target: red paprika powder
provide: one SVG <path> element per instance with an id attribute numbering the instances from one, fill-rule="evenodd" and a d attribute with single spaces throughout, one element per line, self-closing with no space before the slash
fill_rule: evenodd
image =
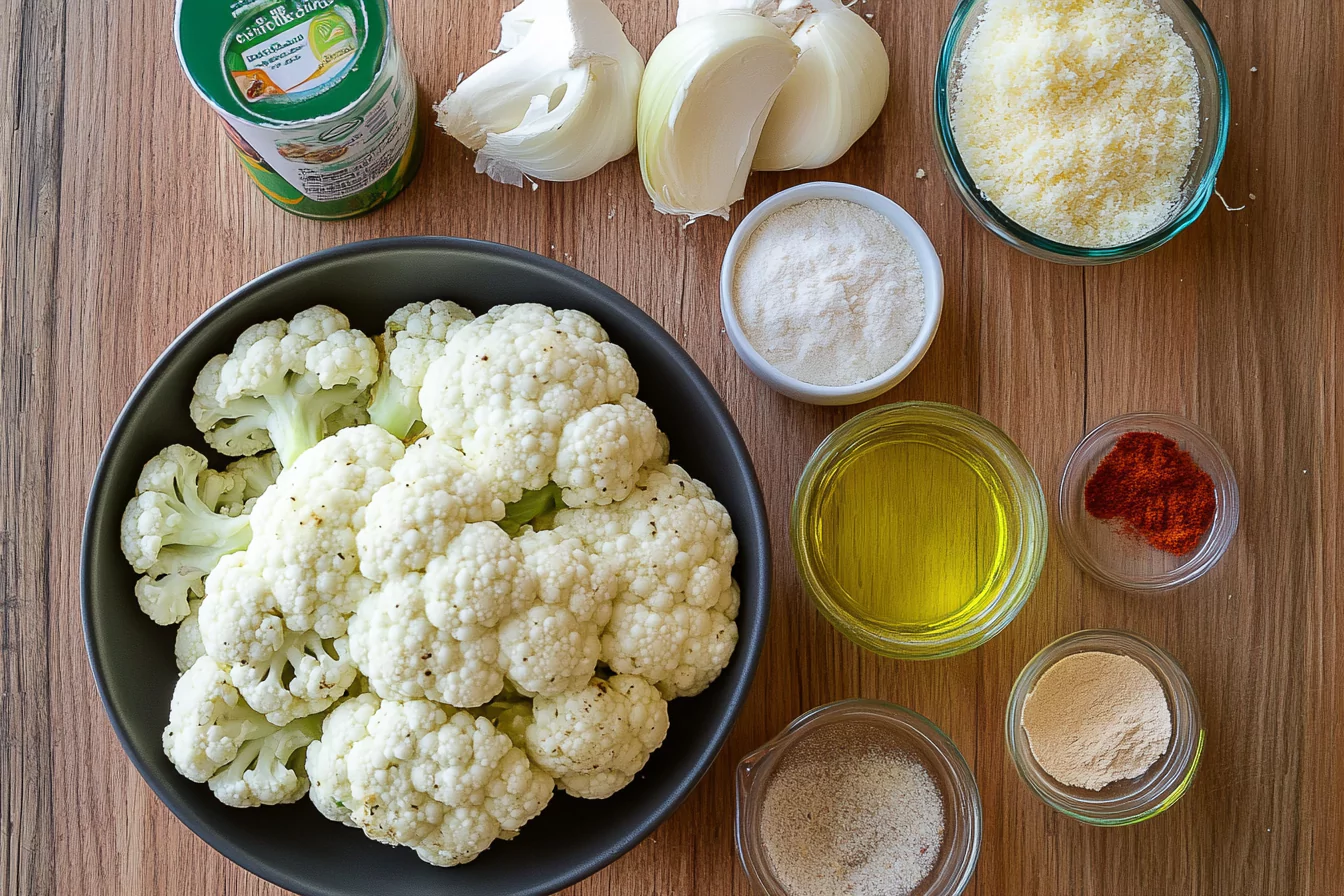
<path id="1" fill-rule="evenodd" d="M 1212 525 L 1216 507 L 1216 496 L 1212 479 L 1173 439 L 1156 432 L 1129 432 L 1121 436 L 1086 483 L 1084 496 L 1087 512 L 1097 519 L 1118 522 L 1128 534 L 1144 540 L 1155 549 L 1179 556 L 1194 550 Z"/>

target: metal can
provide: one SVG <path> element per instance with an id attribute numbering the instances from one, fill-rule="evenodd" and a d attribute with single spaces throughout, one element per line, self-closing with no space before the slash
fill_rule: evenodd
<path id="1" fill-rule="evenodd" d="M 393 34 L 387 0 L 177 0 L 175 29 L 180 61 L 194 87 L 218 113 L 248 175 L 270 200 L 291 213 L 315 219 L 342 219 L 369 212 L 399 193 L 416 173 L 424 147 L 415 84 Z"/>

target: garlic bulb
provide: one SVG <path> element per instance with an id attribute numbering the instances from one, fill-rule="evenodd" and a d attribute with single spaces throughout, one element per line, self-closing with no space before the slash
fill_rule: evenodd
<path id="1" fill-rule="evenodd" d="M 638 104 L 638 149 L 644 182 L 658 212 L 687 216 L 689 222 L 705 214 L 727 218 L 730 205 L 741 199 L 762 128 L 777 94 L 795 67 L 799 51 L 785 32 L 760 16 L 740 11 L 722 11 L 691 18 L 671 31 L 650 56 Z"/>
<path id="2" fill-rule="evenodd" d="M 797 67 L 780 92 L 766 122 L 752 167 L 757 170 L 782 170 L 823 167 L 837 160 L 873 125 L 886 102 L 889 78 L 889 61 L 880 37 L 857 13 L 832 0 L 808 0 L 817 9 L 806 17 L 792 34 L 792 40 L 801 50 Z"/>
<path id="3" fill-rule="evenodd" d="M 634 149 L 637 104 L 644 61 L 627 39 L 621 25 L 602 0 L 525 0 L 501 17 L 500 55 L 480 68 L 436 104 L 439 127 L 477 153 L 475 169 L 500 182 L 522 186 L 525 178 L 550 181 L 570 181 L 585 177 Z"/>

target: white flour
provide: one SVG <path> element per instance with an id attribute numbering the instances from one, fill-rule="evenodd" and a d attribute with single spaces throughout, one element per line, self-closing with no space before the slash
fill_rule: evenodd
<path id="1" fill-rule="evenodd" d="M 821 199 L 806 201 L 770 215 L 752 233 L 738 259 L 732 279 L 735 310 L 749 343 L 772 365 L 785 374 L 814 385 L 848 386 L 876 377 L 895 365 L 912 345 L 923 323 L 925 312 L 925 281 L 912 245 L 883 215 L 847 200 Z"/>

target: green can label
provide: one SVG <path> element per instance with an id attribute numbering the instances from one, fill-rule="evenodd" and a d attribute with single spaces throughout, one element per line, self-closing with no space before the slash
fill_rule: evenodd
<path id="1" fill-rule="evenodd" d="M 391 32 L 385 0 L 268 0 L 230 3 L 217 0 L 178 0 L 177 39 L 183 67 L 196 88 L 218 112 L 246 170 L 267 197 L 289 211 L 312 218 L 345 218 L 368 211 L 397 194 L 416 172 L 422 147 L 414 82 Z"/>

